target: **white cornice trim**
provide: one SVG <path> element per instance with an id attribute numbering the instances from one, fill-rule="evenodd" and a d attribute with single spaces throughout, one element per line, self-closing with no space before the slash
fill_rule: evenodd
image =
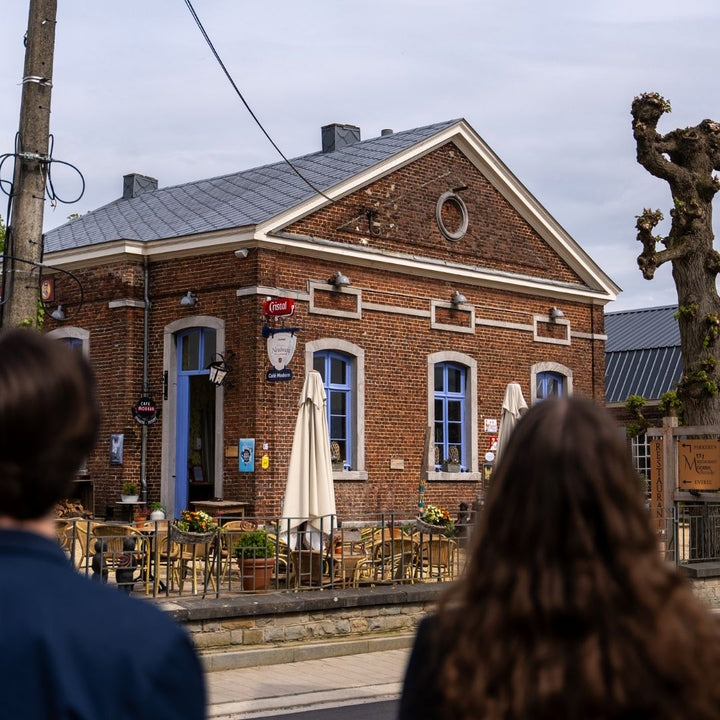
<path id="1" fill-rule="evenodd" d="M 609 295 L 602 291 L 575 285 L 560 283 L 524 276 L 491 271 L 481 268 L 460 264 L 421 258 L 398 253 L 382 252 L 320 239 L 285 234 L 281 237 L 267 236 L 257 239 L 253 244 L 264 249 L 277 250 L 281 248 L 284 253 L 327 259 L 361 266 L 365 268 L 380 268 L 390 271 L 456 282 L 463 282 L 475 286 L 487 287 L 555 298 L 562 297 L 579 300 L 596 300 L 603 304 L 615 299 L 615 295 Z"/>
<path id="2" fill-rule="evenodd" d="M 149 241 L 127 240 L 118 240 L 70 250 L 64 250 L 46 253 L 45 260 L 49 265 L 62 266 L 91 266 L 118 259 L 124 256 L 158 259 L 169 257 L 183 257 L 217 253 L 227 249 L 234 249 L 241 243 L 246 242 L 254 237 L 254 228 L 235 228 L 230 230 Z"/>

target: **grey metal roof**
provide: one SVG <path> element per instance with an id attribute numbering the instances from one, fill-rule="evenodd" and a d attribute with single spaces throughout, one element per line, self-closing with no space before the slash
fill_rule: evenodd
<path id="1" fill-rule="evenodd" d="M 674 346 L 680 344 L 680 338 L 678 324 L 674 317 L 678 305 L 665 306 L 605 313 L 605 330 L 608 337 L 606 344 L 606 352 Z"/>
<path id="2" fill-rule="evenodd" d="M 286 162 L 278 163 L 213 178 L 155 190 L 130 199 L 120 199 L 47 232 L 45 236 L 45 252 L 78 248 L 119 239 L 147 241 L 259 224 L 301 203 L 317 194 Z M 455 124 L 457 119 L 419 128 L 381 136 L 356 143 L 330 153 L 317 152 L 291 160 L 299 172 L 319 190 L 324 191 L 380 163 Z"/>
<path id="3" fill-rule="evenodd" d="M 678 324 L 674 316 L 678 306 L 667 306 L 609 313 L 605 314 L 605 328 L 608 339 L 606 343 L 606 365 L 605 390 L 607 403 L 620 403 L 625 401 L 629 395 L 639 395 L 650 401 L 659 399 L 662 394 L 674 388 L 682 373 L 682 362 Z"/>

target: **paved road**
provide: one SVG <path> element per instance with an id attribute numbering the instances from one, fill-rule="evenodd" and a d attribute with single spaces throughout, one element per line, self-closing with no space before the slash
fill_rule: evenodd
<path id="1" fill-rule="evenodd" d="M 398 707 L 398 701 L 386 701 L 384 702 L 335 707 L 322 710 L 315 710 L 298 713 L 263 716 L 255 720 L 370 720 L 393 720 L 397 717 Z"/>
<path id="2" fill-rule="evenodd" d="M 254 718 L 282 716 L 287 718 L 289 713 L 298 714 L 309 720 L 310 714 L 340 707 L 346 712 L 359 712 L 356 718 L 375 717 L 368 713 L 371 706 L 392 705 L 400 696 L 408 648 L 265 666 L 256 666 L 231 670 L 210 672 L 207 676 L 210 699 L 209 716 L 212 720 L 237 720 L 241 718 Z M 394 717 L 393 709 L 389 709 L 387 717 Z"/>

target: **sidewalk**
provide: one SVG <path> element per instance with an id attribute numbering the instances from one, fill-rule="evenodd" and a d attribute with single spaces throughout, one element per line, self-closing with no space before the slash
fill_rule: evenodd
<path id="1" fill-rule="evenodd" d="M 403 648 L 287 663 L 214 671 L 206 673 L 209 697 L 208 717 L 214 720 L 233 720 L 331 707 L 347 704 L 358 704 L 399 698 L 405 667 L 410 652 L 410 648 Z"/>

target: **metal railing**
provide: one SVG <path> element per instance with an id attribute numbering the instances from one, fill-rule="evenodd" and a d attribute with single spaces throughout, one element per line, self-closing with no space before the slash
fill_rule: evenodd
<path id="1" fill-rule="evenodd" d="M 390 512 L 376 517 L 338 522 L 336 516 L 325 516 L 309 526 L 306 518 L 222 517 L 218 528 L 211 533 L 200 535 L 178 532 L 173 522 L 163 521 L 128 524 L 80 519 L 58 519 L 58 539 L 77 570 L 96 580 L 157 597 L 197 594 L 219 597 L 236 594 L 266 592 L 291 592 L 323 588 L 356 587 L 403 583 L 451 581 L 460 575 L 474 518 L 470 516 L 456 527 L 452 537 L 418 529 L 412 521 Z"/>

